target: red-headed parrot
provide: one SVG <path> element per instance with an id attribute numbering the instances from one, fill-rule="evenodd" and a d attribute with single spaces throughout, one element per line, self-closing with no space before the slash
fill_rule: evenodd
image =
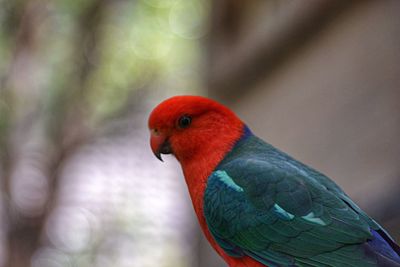
<path id="1" fill-rule="evenodd" d="M 292 266 L 356 266 L 360 267 L 379 266 L 400 266 L 400 248 L 383 228 L 356 205 L 343 190 L 325 175 L 298 161 L 254 135 L 246 125 L 228 108 L 210 99 L 198 96 L 175 96 L 160 103 L 150 114 L 148 125 L 151 133 L 151 149 L 161 161 L 161 154 L 173 154 L 181 164 L 185 178 L 197 217 L 207 239 L 218 253 L 231 267 Z"/>

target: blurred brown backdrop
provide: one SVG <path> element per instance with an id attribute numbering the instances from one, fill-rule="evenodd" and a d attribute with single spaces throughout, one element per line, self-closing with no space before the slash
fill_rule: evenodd
<path id="1" fill-rule="evenodd" d="M 149 151 L 146 123 L 149 110 L 162 99 L 177 94 L 202 94 L 218 99 L 236 111 L 255 133 L 281 149 L 332 177 L 365 210 L 386 227 L 398 241 L 400 237 L 400 147 L 397 142 L 400 128 L 400 1 L 260 1 L 142 0 L 138 1 L 118 0 L 44 1 L 40 0 L 0 1 L 0 191 L 0 266 L 12 267 L 117 266 L 199 266 L 210 267 L 225 266 L 204 240 L 198 228 L 179 167 L 171 156 L 161 165 Z"/>
<path id="2" fill-rule="evenodd" d="M 222 101 L 234 109 L 253 130 L 256 134 L 300 160 L 330 176 L 367 212 L 385 226 L 398 241 L 400 237 L 400 38 L 400 1 L 231 1 L 214 1 L 212 12 L 213 22 L 210 35 L 208 81 L 210 95 Z"/>

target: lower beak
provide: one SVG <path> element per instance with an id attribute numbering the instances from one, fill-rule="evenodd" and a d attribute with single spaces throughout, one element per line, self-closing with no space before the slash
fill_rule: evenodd
<path id="1" fill-rule="evenodd" d="M 163 161 L 161 155 L 162 154 L 170 154 L 172 153 L 172 149 L 170 144 L 167 138 L 163 136 L 159 135 L 152 135 L 150 141 L 151 148 L 155 156 L 161 161 Z"/>

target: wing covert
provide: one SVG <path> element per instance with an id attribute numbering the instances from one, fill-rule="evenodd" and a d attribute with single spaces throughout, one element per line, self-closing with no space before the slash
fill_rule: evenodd
<path id="1" fill-rule="evenodd" d="M 330 252 L 338 250 L 345 245 L 361 243 L 371 237 L 369 222 L 337 194 L 336 187 L 332 190 L 304 171 L 295 166 L 286 165 L 282 166 L 282 161 L 267 161 L 255 158 L 248 159 L 238 158 L 221 165 L 209 178 L 204 198 L 204 212 L 207 224 L 212 234 L 218 243 L 229 255 L 238 257 L 244 254 L 248 255 L 271 266 L 271 262 L 277 264 L 290 265 L 302 259 L 309 259 Z"/>

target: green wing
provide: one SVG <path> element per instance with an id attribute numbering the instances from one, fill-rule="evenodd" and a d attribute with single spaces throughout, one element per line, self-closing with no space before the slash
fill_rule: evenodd
<path id="1" fill-rule="evenodd" d="M 236 257 L 247 255 L 269 266 L 376 266 L 374 259 L 366 257 L 360 245 L 372 237 L 370 229 L 380 229 L 377 224 L 360 210 L 334 183 L 321 174 L 289 158 L 284 153 L 270 149 L 269 155 L 260 155 L 256 153 L 251 157 L 245 153 L 239 153 L 224 160 L 209 178 L 204 198 L 204 212 L 209 229 L 219 245 L 231 256 Z"/>

